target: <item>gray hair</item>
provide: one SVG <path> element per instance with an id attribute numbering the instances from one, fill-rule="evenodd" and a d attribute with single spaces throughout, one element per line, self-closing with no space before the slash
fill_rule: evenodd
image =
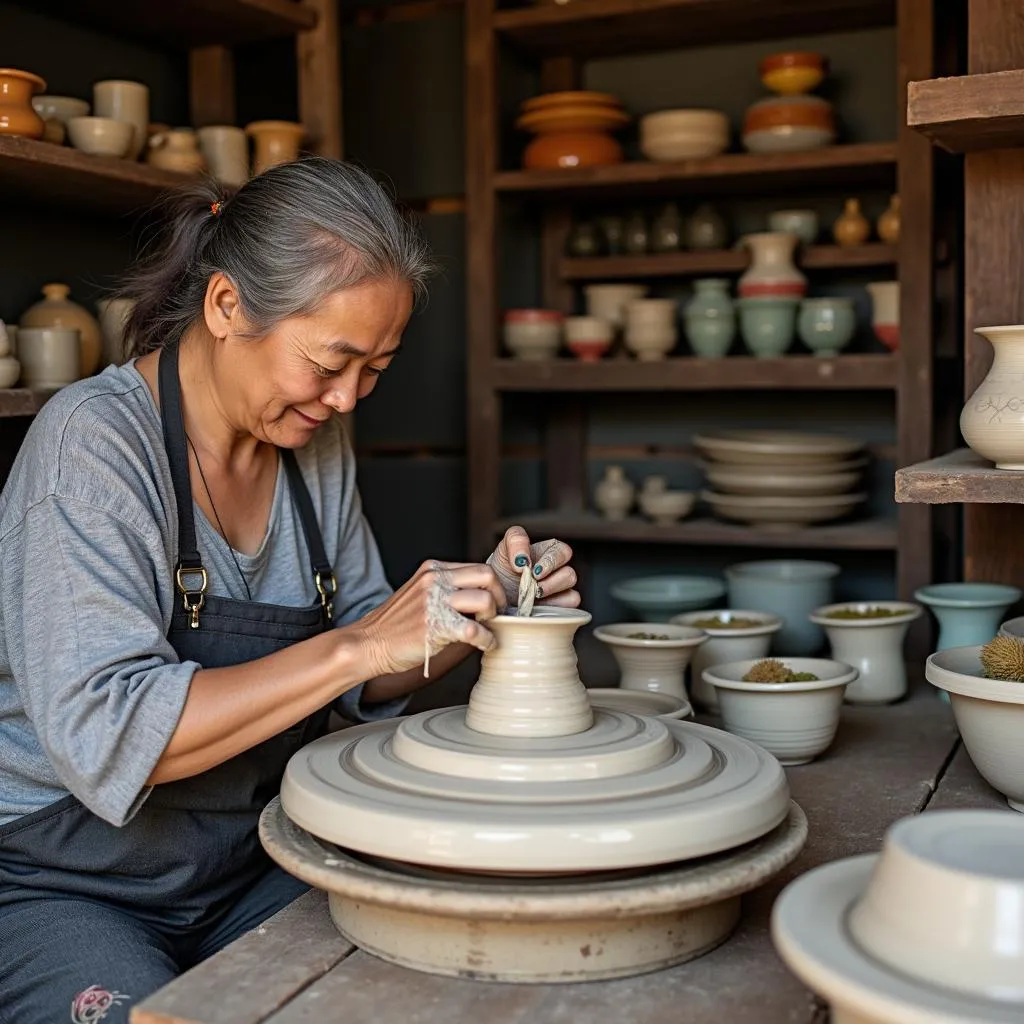
<path id="1" fill-rule="evenodd" d="M 427 281 L 436 268 L 414 219 L 400 211 L 378 182 L 351 163 L 314 157 L 274 167 L 251 179 L 228 198 L 216 182 L 204 178 L 171 194 L 164 203 L 162 231 L 123 280 L 118 296 L 135 301 L 124 331 L 130 355 L 140 355 L 176 341 L 201 317 L 208 281 L 215 272 L 223 272 L 237 287 L 241 309 L 257 337 L 287 318 L 313 313 L 328 295 L 368 280 L 392 279 L 409 283 L 417 300 L 425 295 Z"/>

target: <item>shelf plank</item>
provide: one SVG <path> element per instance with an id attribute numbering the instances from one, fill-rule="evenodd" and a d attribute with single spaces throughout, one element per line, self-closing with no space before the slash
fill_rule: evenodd
<path id="1" fill-rule="evenodd" d="M 290 35 L 313 28 L 317 22 L 316 12 L 297 0 L 165 0 L 161 2 L 137 3 L 127 9 L 124 0 L 15 0 L 20 6 L 88 28 L 126 38 L 135 39 L 160 46 L 187 49 L 214 44 L 231 45 Z"/>
<path id="2" fill-rule="evenodd" d="M 997 469 L 970 449 L 963 448 L 941 456 L 897 470 L 895 477 L 896 502 L 934 504 L 957 503 L 1024 503 L 1024 472 Z"/>
<path id="3" fill-rule="evenodd" d="M 955 153 L 996 148 L 1024 147 L 1024 68 L 1004 71 L 927 80 L 908 83 L 907 108 L 907 124 L 945 149 Z"/>
<path id="4" fill-rule="evenodd" d="M 0 418 L 35 416 L 51 396 L 57 392 L 53 390 L 34 390 L 26 388 L 0 389 Z"/>
<path id="5" fill-rule="evenodd" d="M 499 391 L 542 392 L 594 392 L 795 389 L 890 390 L 897 386 L 898 358 L 888 354 L 866 354 L 823 358 L 800 355 L 763 359 L 747 356 L 731 356 L 720 359 L 676 357 L 650 362 L 616 358 L 589 363 L 567 358 L 542 361 L 494 360 L 491 370 L 491 386 Z"/>
<path id="6" fill-rule="evenodd" d="M 638 517 L 630 517 L 621 521 L 610 521 L 594 513 L 540 512 L 505 518 L 495 524 L 495 533 L 502 533 L 511 525 L 522 525 L 533 538 L 555 537 L 569 541 L 599 541 L 641 543 L 700 544 L 776 548 L 804 548 L 846 550 L 894 550 L 897 545 L 897 529 L 895 520 L 874 518 L 791 530 L 767 530 L 700 516 L 667 526 L 658 525 Z"/>
<path id="7" fill-rule="evenodd" d="M 832 189 L 855 184 L 864 187 L 894 185 L 898 146 L 893 142 L 836 145 L 806 152 L 761 154 L 744 152 L 728 153 L 714 157 L 670 163 L 635 161 L 595 167 L 504 171 L 494 175 L 493 182 L 496 191 L 510 194 L 537 195 L 595 196 L 678 194 L 682 186 L 691 185 L 703 194 L 748 191 L 761 195 L 773 190 L 795 190 L 818 186 Z"/>
<path id="8" fill-rule="evenodd" d="M 573 0 L 567 3 L 545 3 L 496 11 L 492 22 L 496 32 L 516 47 L 536 55 L 588 57 L 799 36 L 889 25 L 895 22 L 895 0 L 763 0 L 754 6 L 747 0 Z"/>
<path id="9" fill-rule="evenodd" d="M 162 193 L 191 180 L 189 176 L 118 158 L 91 155 L 72 148 L 16 136 L 0 136 L 0 186 L 6 194 L 108 213 L 128 214 L 147 206 Z"/>
<path id="10" fill-rule="evenodd" d="M 564 258 L 560 264 L 560 275 L 563 280 L 634 279 L 712 274 L 742 273 L 749 265 L 749 253 L 744 250 L 714 250 L 710 251 L 684 251 L 667 253 L 586 258 Z M 897 258 L 896 246 L 880 243 L 871 243 L 857 246 L 817 245 L 803 247 L 797 254 L 797 263 L 805 269 L 838 269 L 894 266 Z"/>

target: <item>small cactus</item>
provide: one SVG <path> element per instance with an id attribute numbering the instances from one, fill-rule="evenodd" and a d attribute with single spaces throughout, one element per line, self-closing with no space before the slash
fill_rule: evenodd
<path id="1" fill-rule="evenodd" d="M 817 680 L 818 676 L 805 672 L 795 673 L 780 660 L 772 658 L 765 658 L 756 662 L 741 679 L 745 681 L 761 683 L 785 683 Z"/>
<path id="2" fill-rule="evenodd" d="M 981 648 L 980 659 L 985 675 L 990 678 L 1007 681 L 1024 682 L 1024 640 L 1011 636 L 998 635 Z"/>

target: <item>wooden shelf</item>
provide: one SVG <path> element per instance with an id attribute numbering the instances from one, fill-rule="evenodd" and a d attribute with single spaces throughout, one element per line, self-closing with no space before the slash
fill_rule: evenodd
<path id="1" fill-rule="evenodd" d="M 514 194 L 597 196 L 679 194 L 681 186 L 691 185 L 700 189 L 700 193 L 750 191 L 760 196 L 774 190 L 795 190 L 818 186 L 833 189 L 844 186 L 892 186 L 895 180 L 896 142 L 837 145 L 807 152 L 761 154 L 741 152 L 674 163 L 635 161 L 603 166 L 565 169 L 504 171 L 493 176 L 496 191 Z"/>
<path id="2" fill-rule="evenodd" d="M 0 418 L 34 416 L 56 391 L 50 390 L 33 390 L 26 388 L 12 388 L 8 389 L 0 389 Z"/>
<path id="3" fill-rule="evenodd" d="M 128 5 L 122 0 L 15 0 L 20 6 L 82 26 L 125 38 L 132 38 L 155 44 L 161 47 L 188 48 L 216 44 L 232 45 L 257 40 L 290 35 L 313 28 L 317 23 L 316 12 L 297 0 L 156 0 Z"/>
<path id="4" fill-rule="evenodd" d="M 559 270 L 562 280 L 630 279 L 660 277 L 676 277 L 705 274 L 743 273 L 749 265 L 749 253 L 744 250 L 722 250 L 718 251 L 684 251 L 668 253 L 587 258 L 562 258 Z M 804 269 L 838 269 L 894 266 L 897 258 L 896 246 L 879 243 L 872 243 L 858 246 L 816 245 L 802 248 L 797 254 L 797 262 Z"/>
<path id="5" fill-rule="evenodd" d="M 953 152 L 1024 146 L 1024 68 L 1006 71 L 927 80 L 908 83 L 907 123 L 942 147 Z"/>
<path id="6" fill-rule="evenodd" d="M 568 358 L 534 362 L 498 358 L 491 365 L 491 385 L 498 391 L 544 392 L 549 391 L 584 392 L 791 389 L 891 390 L 897 386 L 898 361 L 896 356 L 887 354 L 843 355 L 832 359 L 800 355 L 768 359 L 740 356 L 711 359 L 684 356 L 649 362 L 617 358 L 588 363 Z"/>
<path id="7" fill-rule="evenodd" d="M 865 28 L 895 23 L 895 0 L 761 0 L 756 5 L 747 0 L 574 0 L 564 4 L 547 3 L 496 11 L 492 22 L 496 32 L 514 45 L 538 56 L 570 55 L 584 57 L 770 39 Z"/>
<path id="8" fill-rule="evenodd" d="M 1024 472 L 997 469 L 970 449 L 963 448 L 933 459 L 897 470 L 895 477 L 896 502 L 932 504 L 957 503 L 1024 503 Z"/>
<path id="9" fill-rule="evenodd" d="M 894 550 L 897 545 L 897 527 L 894 519 L 870 519 L 790 530 L 766 530 L 702 516 L 684 520 L 670 526 L 661 526 L 635 516 L 622 521 L 611 521 L 590 512 L 571 513 L 543 512 L 502 519 L 494 525 L 495 533 L 502 533 L 511 525 L 522 525 L 533 538 L 552 536 L 571 541 L 602 541 L 640 543 L 706 544 L 749 547 L 878 550 Z"/>
<path id="10" fill-rule="evenodd" d="M 189 176 L 158 169 L 143 163 L 116 158 L 91 155 L 72 148 L 16 136 L 0 136 L 0 187 L 8 197 L 19 196 L 101 212 L 125 214 L 135 212 L 149 204 L 162 193 L 190 180 Z"/>

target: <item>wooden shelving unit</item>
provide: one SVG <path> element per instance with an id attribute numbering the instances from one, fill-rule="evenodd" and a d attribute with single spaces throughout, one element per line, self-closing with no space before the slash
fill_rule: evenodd
<path id="1" fill-rule="evenodd" d="M 580 541 L 759 546 L 893 551 L 899 591 L 905 597 L 932 578 L 931 521 L 925 506 L 902 506 L 892 520 L 850 522 L 780 534 L 700 517 L 665 530 L 636 520 L 612 526 L 591 516 L 586 457 L 588 395 L 622 392 L 887 391 L 895 396 L 898 460 L 905 464 L 932 455 L 934 368 L 932 356 L 934 288 L 933 150 L 924 138 L 906 127 L 890 142 L 846 143 L 812 152 L 784 154 L 726 153 L 713 158 L 672 163 L 633 161 L 606 167 L 538 171 L 499 166 L 499 62 L 503 46 L 540 62 L 540 92 L 579 88 L 583 60 L 595 56 L 797 36 L 883 25 L 896 25 L 901 106 L 909 79 L 932 77 L 936 65 L 932 0 L 632 0 L 604 0 L 495 9 L 494 0 L 466 0 L 466 74 L 469 381 L 468 396 L 471 553 L 487 551 L 504 523 L 499 504 L 503 399 L 511 393 L 559 393 L 547 408 L 545 448 L 547 510 L 516 517 L 547 536 L 553 532 Z M 564 253 L 575 204 L 694 197 L 765 198 L 869 190 L 898 190 L 904 199 L 899 246 L 869 245 L 848 250 L 826 245 L 809 247 L 798 257 L 805 269 L 832 272 L 878 270 L 901 281 L 903 327 L 899 353 L 849 353 L 829 360 L 798 354 L 765 360 L 737 356 L 716 360 L 677 356 L 652 364 L 615 357 L 591 364 L 562 358 L 543 363 L 512 361 L 501 353 L 497 234 L 504 205 L 529 206 L 542 213 L 540 305 L 569 312 L 576 306 L 574 287 L 588 281 L 636 280 L 741 273 L 748 262 L 745 252 L 694 252 L 575 260 Z"/>
<path id="2" fill-rule="evenodd" d="M 26 388 L 12 388 L 8 389 L 0 389 L 0 418 L 34 416 L 55 392 L 51 390 L 34 390 Z"/>
<path id="3" fill-rule="evenodd" d="M 534 362 L 497 358 L 491 365 L 491 384 L 496 391 L 553 392 L 589 392 L 751 390 L 779 387 L 796 390 L 842 389 L 851 390 L 894 390 L 898 385 L 898 359 L 892 355 L 866 354 L 824 358 L 796 355 L 771 359 L 737 356 L 715 359 L 681 356 L 653 362 L 643 362 L 625 358 L 609 359 L 588 363 L 569 358 Z"/>
<path id="4" fill-rule="evenodd" d="M 997 503 L 1024 504 L 1024 473 L 998 469 L 971 450 L 963 448 L 921 463 L 898 470 L 895 476 L 897 501 L 933 504 L 960 503 Z"/>

